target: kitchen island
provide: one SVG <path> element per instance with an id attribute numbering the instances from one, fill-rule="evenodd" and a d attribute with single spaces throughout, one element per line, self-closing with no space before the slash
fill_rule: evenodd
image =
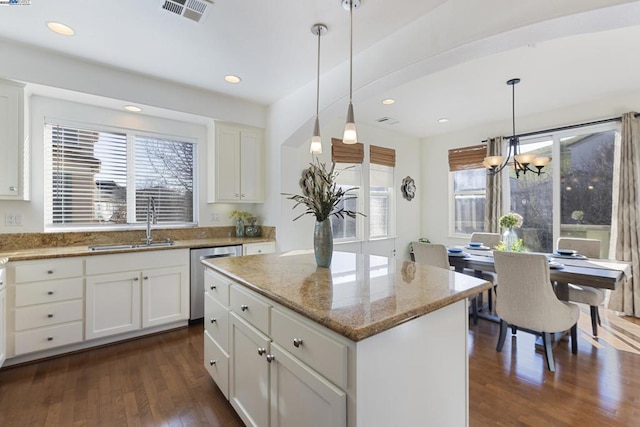
<path id="1" fill-rule="evenodd" d="M 313 253 L 292 255 L 260 255 L 202 261 L 207 267 L 205 309 L 205 366 L 218 386 L 247 425 L 268 426 L 331 426 L 368 427 L 398 425 L 468 425 L 468 359 L 467 355 L 468 299 L 491 286 L 488 282 L 451 271 L 380 256 L 335 252 L 331 268 L 317 268 Z"/>

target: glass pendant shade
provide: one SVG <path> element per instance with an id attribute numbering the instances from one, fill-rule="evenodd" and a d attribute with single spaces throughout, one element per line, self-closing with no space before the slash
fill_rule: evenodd
<path id="1" fill-rule="evenodd" d="M 529 153 L 525 153 L 523 154 L 519 154 L 515 156 L 516 161 L 521 164 L 525 165 L 530 164 L 535 160 L 536 156 L 537 155 Z"/>
<path id="2" fill-rule="evenodd" d="M 349 103 L 347 116 L 347 120 L 345 126 L 343 136 L 343 143 L 348 144 L 353 144 L 357 143 L 357 132 L 354 117 L 353 111 L 353 107 L 351 103 Z"/>
<path id="3" fill-rule="evenodd" d="M 489 156 L 485 158 L 486 164 L 488 164 L 489 168 L 493 167 L 497 167 L 501 165 L 502 164 L 504 160 L 504 156 Z"/>
<path id="4" fill-rule="evenodd" d="M 320 118 L 316 117 L 315 122 L 313 134 L 312 139 L 311 137 L 310 152 L 312 154 L 322 154 L 322 144 L 319 129 L 319 119 Z"/>

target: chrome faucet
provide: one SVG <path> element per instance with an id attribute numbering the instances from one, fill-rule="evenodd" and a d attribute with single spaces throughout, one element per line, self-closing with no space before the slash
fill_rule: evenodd
<path id="1" fill-rule="evenodd" d="M 153 242 L 152 235 L 151 224 L 157 224 L 157 208 L 154 197 L 149 197 L 147 202 L 146 223 L 146 236 L 145 240 L 147 245 L 149 245 Z"/>

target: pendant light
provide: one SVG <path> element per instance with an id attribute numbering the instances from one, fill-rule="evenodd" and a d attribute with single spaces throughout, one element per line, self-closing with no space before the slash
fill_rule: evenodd
<path id="1" fill-rule="evenodd" d="M 518 77 L 505 82 L 512 87 L 512 135 L 509 139 L 508 153 L 506 157 L 502 156 L 486 156 L 483 163 L 492 176 L 500 172 L 508 165 L 510 160 L 513 158 L 512 166 L 516 174 L 516 178 L 519 178 L 520 174 L 526 174 L 527 171 L 535 173 L 539 176 L 542 172 L 542 168 L 550 162 L 550 157 L 539 157 L 532 153 L 520 153 L 520 148 L 519 139 L 515 132 L 515 85 L 521 81 Z M 537 168 L 535 170 L 530 167 L 531 165 Z"/>
<path id="2" fill-rule="evenodd" d="M 349 10 L 350 14 L 350 64 L 349 87 L 349 102 L 347 115 L 343 138 L 343 143 L 348 144 L 353 144 L 357 143 L 357 134 L 353 110 L 352 99 L 352 92 L 353 48 L 353 9 L 360 6 L 360 0 L 340 0 L 345 9 Z"/>
<path id="3" fill-rule="evenodd" d="M 320 41 L 321 35 L 325 35 L 328 30 L 326 25 L 319 23 L 312 26 L 311 30 L 312 34 L 316 35 L 318 39 L 317 58 L 317 80 L 316 103 L 316 114 L 313 135 L 311 139 L 310 150 L 310 154 L 322 154 L 322 144 L 320 135 L 319 118 L 319 99 L 320 77 Z"/>

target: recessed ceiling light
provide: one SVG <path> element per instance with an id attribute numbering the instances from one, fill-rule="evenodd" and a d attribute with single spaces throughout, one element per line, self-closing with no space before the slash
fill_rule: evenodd
<path id="1" fill-rule="evenodd" d="M 233 75 L 226 75 L 224 78 L 226 82 L 234 84 L 239 83 L 241 80 L 241 78 L 237 76 Z"/>
<path id="2" fill-rule="evenodd" d="M 66 25 L 61 23 L 55 22 L 47 22 L 47 27 L 52 31 L 56 33 L 61 35 L 70 36 L 74 35 L 75 31 L 73 29 Z"/>
<path id="3" fill-rule="evenodd" d="M 133 105 L 128 105 L 124 106 L 124 109 L 131 112 L 141 112 L 142 110 L 141 108 Z"/>
<path id="4" fill-rule="evenodd" d="M 438 123 L 446 123 L 450 120 L 447 118 L 440 118 L 439 120 L 438 118 Z"/>
<path id="5" fill-rule="evenodd" d="M 380 102 L 385 105 L 391 105 L 395 103 L 396 101 L 394 99 L 388 98 L 386 99 L 384 99 Z"/>

